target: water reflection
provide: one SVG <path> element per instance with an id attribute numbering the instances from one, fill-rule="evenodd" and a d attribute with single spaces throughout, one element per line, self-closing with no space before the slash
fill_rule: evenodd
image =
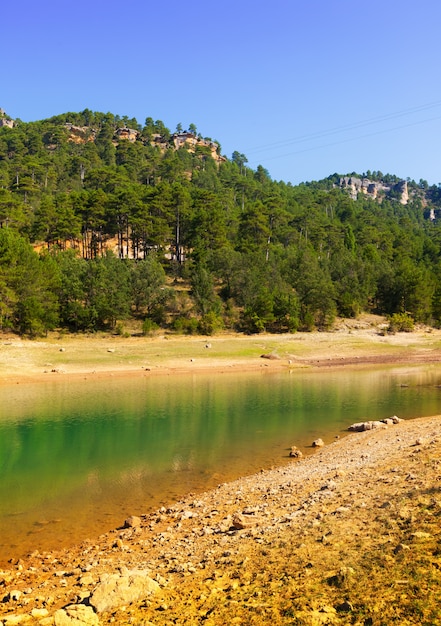
<path id="1" fill-rule="evenodd" d="M 145 512 L 154 507 L 174 500 L 189 492 L 209 488 L 220 482 L 276 464 L 287 462 L 288 449 L 292 444 L 306 448 L 318 435 L 329 442 L 354 421 L 383 418 L 393 414 L 403 417 L 439 414 L 441 369 L 435 367 L 352 371 L 264 374 L 179 376 L 174 378 L 114 379 L 96 382 L 67 383 L 62 381 L 43 385 L 17 385 L 0 389 L 0 560 L 34 549 L 45 549 L 73 542 L 117 526 L 130 514 Z"/>

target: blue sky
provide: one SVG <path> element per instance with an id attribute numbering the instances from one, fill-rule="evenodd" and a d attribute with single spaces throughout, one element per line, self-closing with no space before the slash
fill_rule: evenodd
<path id="1" fill-rule="evenodd" d="M 374 0 L 364 3 L 342 0 L 221 0 L 154 0 L 17 0 L 2 11 L 0 105 L 10 115 L 29 122 L 69 111 L 89 109 L 134 117 L 143 125 L 146 117 L 162 120 L 173 132 L 179 122 L 185 128 L 193 122 L 201 134 L 218 140 L 226 157 L 236 150 L 246 155 L 252 168 L 263 165 L 274 179 L 293 182 L 318 180 L 332 174 L 378 170 L 435 184 L 441 183 L 441 114 L 440 47 L 441 2 L 437 0 Z"/>

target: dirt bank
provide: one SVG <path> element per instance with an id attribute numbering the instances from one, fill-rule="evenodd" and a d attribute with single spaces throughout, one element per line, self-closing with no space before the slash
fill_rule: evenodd
<path id="1" fill-rule="evenodd" d="M 115 376 L 132 376 L 175 375 L 181 373 L 209 371 L 218 372 L 241 370 L 312 368 L 413 363 L 441 363 L 441 331 L 422 327 L 411 333 L 384 334 L 387 324 L 384 318 L 366 314 L 356 320 L 339 320 L 332 332 L 290 334 L 286 335 L 255 335 L 251 336 L 224 334 L 213 337 L 160 335 L 152 337 L 125 337 L 102 334 L 72 336 L 53 333 L 48 338 L 37 340 L 22 339 L 12 336 L 0 335 L 0 384 L 53 381 L 60 377 L 67 379 Z"/>

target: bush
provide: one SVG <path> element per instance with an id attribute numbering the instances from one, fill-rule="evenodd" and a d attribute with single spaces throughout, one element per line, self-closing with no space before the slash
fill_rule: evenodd
<path id="1" fill-rule="evenodd" d="M 174 320 L 173 324 L 173 328 L 177 333 L 187 334 L 191 335 L 198 334 L 198 327 L 199 321 L 195 318 L 179 317 Z"/>
<path id="2" fill-rule="evenodd" d="M 200 319 L 198 323 L 198 330 L 199 334 L 206 335 L 213 335 L 223 327 L 223 323 L 222 319 L 213 312 L 209 312 Z"/>
<path id="3" fill-rule="evenodd" d="M 149 318 L 146 318 L 143 323 L 142 326 L 142 334 L 145 336 L 150 336 L 154 334 L 158 329 L 159 327 L 157 323 L 153 320 Z"/>
<path id="4" fill-rule="evenodd" d="M 118 322 L 115 327 L 114 333 L 116 334 L 114 335 L 120 336 L 126 338 L 130 337 L 130 333 L 125 330 L 124 325 L 120 322 Z"/>
<path id="5" fill-rule="evenodd" d="M 388 329 L 387 329 L 389 333 L 402 332 L 412 332 L 414 329 L 414 321 L 412 317 L 406 313 L 396 313 L 389 317 L 389 325 Z"/>
<path id="6" fill-rule="evenodd" d="M 252 309 L 248 308 L 241 314 L 240 324 L 239 329 L 243 332 L 247 334 L 256 334 L 261 333 L 265 331 L 265 321 L 255 312 Z"/>

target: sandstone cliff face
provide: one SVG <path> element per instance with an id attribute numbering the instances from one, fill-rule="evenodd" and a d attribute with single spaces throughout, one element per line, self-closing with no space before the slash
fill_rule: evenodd
<path id="1" fill-rule="evenodd" d="M 348 176 L 339 178 L 338 186 L 348 191 L 349 194 L 352 199 L 357 199 L 359 193 L 361 193 L 376 199 L 382 195 L 386 196 L 392 194 L 398 196 L 399 202 L 404 205 L 408 203 L 409 197 L 407 182 L 403 180 L 395 184 L 386 184 L 380 181 L 372 181 L 366 178 L 359 178 L 351 176 Z"/>
<path id="2" fill-rule="evenodd" d="M 85 143 L 89 141 L 94 141 L 96 135 L 96 131 L 86 126 L 77 126 L 70 123 L 66 123 L 65 126 L 69 132 L 68 140 L 72 142 L 77 144 L 81 144 Z"/>
<path id="3" fill-rule="evenodd" d="M 203 147 L 208 149 L 212 158 L 218 163 L 227 161 L 226 158 L 218 154 L 219 145 L 216 142 L 207 140 L 197 136 L 189 132 L 174 133 L 169 141 L 165 139 L 159 134 L 153 134 L 150 140 L 151 145 L 157 146 L 164 150 L 171 145 L 177 150 L 184 146 L 189 152 L 195 152 L 197 147 Z M 66 123 L 65 126 L 69 132 L 68 140 L 73 143 L 80 144 L 95 140 L 97 135 L 97 130 L 86 126 L 77 126 L 71 123 Z M 116 129 L 114 135 L 113 142 L 115 146 L 121 141 L 128 141 L 134 144 L 140 137 L 140 133 L 138 130 L 129 128 L 124 126 Z M 9 124 L 8 120 L 0 116 L 0 126 Z"/>
<path id="4" fill-rule="evenodd" d="M 15 121 L 8 116 L 7 115 L 5 110 L 1 108 L 0 109 L 0 127 L 7 126 L 5 127 L 13 128 L 15 124 Z"/>
<path id="5" fill-rule="evenodd" d="M 116 129 L 115 134 L 118 139 L 126 140 L 132 143 L 135 143 L 139 135 L 139 131 L 126 127 L 121 127 L 121 128 Z"/>
<path id="6" fill-rule="evenodd" d="M 172 136 L 173 143 L 176 150 L 183 146 L 185 146 L 189 152 L 195 152 L 197 147 L 204 147 L 209 149 L 212 158 L 217 162 L 225 162 L 226 158 L 219 155 L 218 150 L 219 146 L 216 142 L 204 139 L 188 131 L 178 133 L 174 133 Z"/>
<path id="7" fill-rule="evenodd" d="M 5 118 L 0 118 L 0 126 L 6 126 L 12 128 L 14 127 L 14 120 L 10 120 Z"/>

